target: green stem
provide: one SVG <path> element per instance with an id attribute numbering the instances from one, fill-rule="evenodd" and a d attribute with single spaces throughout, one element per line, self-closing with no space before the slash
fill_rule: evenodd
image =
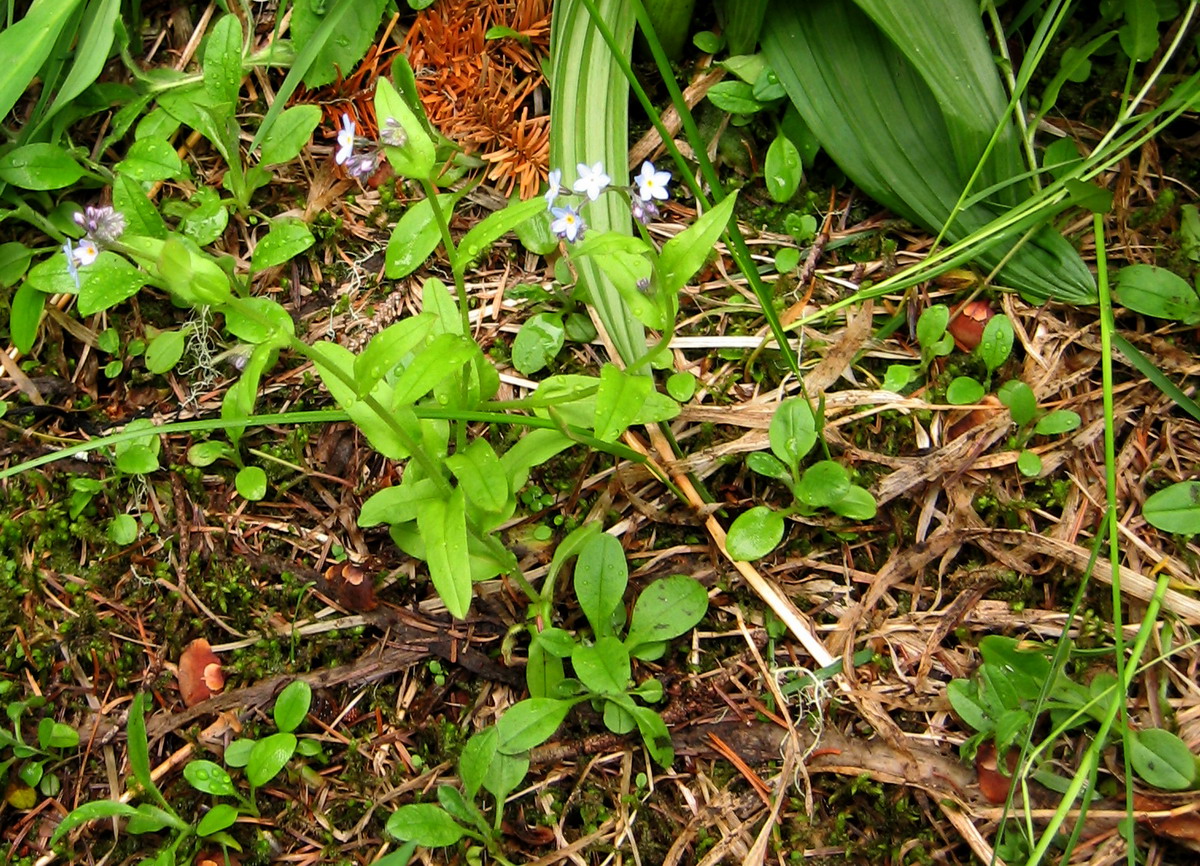
<path id="1" fill-rule="evenodd" d="M 436 189 L 429 179 L 420 179 L 421 186 L 431 206 L 435 221 L 438 227 L 454 279 L 455 287 L 459 303 L 463 334 L 470 335 L 469 308 L 464 279 L 458 260 L 458 250 L 453 241 L 448 220 L 438 200 Z"/>

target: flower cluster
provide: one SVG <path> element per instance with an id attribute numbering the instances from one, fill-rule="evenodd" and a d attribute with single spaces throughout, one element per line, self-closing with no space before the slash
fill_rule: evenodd
<path id="1" fill-rule="evenodd" d="M 342 113 L 342 129 L 337 131 L 337 152 L 334 156 L 334 162 L 346 169 L 346 173 L 361 184 L 366 184 L 379 167 L 380 155 L 379 149 L 368 139 L 354 135 L 355 125 L 349 114 Z M 401 126 L 390 117 L 384 127 L 384 134 L 388 134 L 389 128 Z M 355 145 L 361 145 L 363 150 L 355 150 Z M 392 144 L 388 140 L 384 139 L 384 144 Z M 399 130 L 402 137 L 404 130 Z"/>
<path id="2" fill-rule="evenodd" d="M 657 169 L 650 161 L 644 161 L 632 187 L 623 188 L 628 193 L 632 215 L 643 225 L 660 215 L 657 202 L 666 200 L 671 196 L 668 188 L 672 177 L 670 172 Z M 549 175 L 549 188 L 545 195 L 547 206 L 553 217 L 551 228 L 555 234 L 571 243 L 581 240 L 587 226 L 580 213 L 581 206 L 555 206 L 558 195 L 568 192 L 561 187 L 562 171 L 554 168 Z M 577 179 L 572 185 L 570 191 L 583 196 L 589 201 L 596 201 L 603 192 L 610 188 L 611 177 L 605 173 L 602 162 L 590 166 L 584 163 L 577 164 Z"/>
<path id="3" fill-rule="evenodd" d="M 74 220 L 85 232 L 83 238 L 73 247 L 70 240 L 64 242 L 62 249 L 67 260 L 67 269 L 77 288 L 81 285 L 78 268 L 92 264 L 97 258 L 101 249 L 116 242 L 124 231 L 126 224 L 124 216 L 111 206 L 87 207 L 82 212 L 74 214 Z"/>

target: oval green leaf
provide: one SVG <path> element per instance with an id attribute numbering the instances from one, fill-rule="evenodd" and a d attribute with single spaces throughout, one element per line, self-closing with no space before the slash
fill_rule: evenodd
<path id="1" fill-rule="evenodd" d="M 730 527 L 726 541 L 726 547 L 731 557 L 737 561 L 748 561 L 758 559 L 770 553 L 781 542 L 784 532 L 784 519 L 781 514 L 766 506 L 755 506 L 737 517 Z"/>

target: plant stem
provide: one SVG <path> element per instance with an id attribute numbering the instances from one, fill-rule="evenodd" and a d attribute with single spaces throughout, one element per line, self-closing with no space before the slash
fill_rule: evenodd
<path id="1" fill-rule="evenodd" d="M 470 335 L 470 328 L 468 302 L 463 275 L 458 265 L 458 250 L 453 241 L 448 220 L 438 200 L 436 189 L 429 179 L 420 179 L 421 186 L 429 202 L 442 239 L 443 244 L 454 278 L 455 287 L 459 303 L 463 334 Z"/>

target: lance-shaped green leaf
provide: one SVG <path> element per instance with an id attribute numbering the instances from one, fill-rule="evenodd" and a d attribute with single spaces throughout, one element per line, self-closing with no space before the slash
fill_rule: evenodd
<path id="1" fill-rule="evenodd" d="M 691 226 L 668 241 L 664 246 L 659 259 L 659 272 L 663 291 L 676 292 L 684 286 L 704 264 L 727 225 L 737 199 L 736 191 L 697 219 Z"/>
<path id="2" fill-rule="evenodd" d="M 464 493 L 461 489 L 455 489 L 447 498 L 429 501 L 417 515 L 417 525 L 425 544 L 426 560 L 434 587 L 450 613 L 458 619 L 464 618 L 469 608 L 472 596 L 471 569 L 468 552 Z"/>
<path id="3" fill-rule="evenodd" d="M 436 156 L 433 142 L 409 106 L 387 78 L 379 77 L 376 84 L 375 105 L 377 121 L 382 134 L 391 120 L 397 125 L 404 142 L 398 146 L 384 145 L 384 153 L 399 176 L 417 179 L 430 179 Z"/>

